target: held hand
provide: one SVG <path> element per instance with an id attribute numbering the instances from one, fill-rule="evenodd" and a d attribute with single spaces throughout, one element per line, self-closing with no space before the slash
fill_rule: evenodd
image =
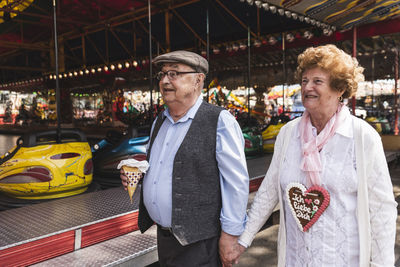
<path id="1" fill-rule="evenodd" d="M 123 170 L 121 168 L 120 172 L 120 176 L 122 184 L 125 190 L 127 190 L 127 178 Z"/>
<path id="2" fill-rule="evenodd" d="M 239 245 L 239 257 L 243 254 L 246 249 L 246 247 L 245 247 L 240 244 Z"/>
<path id="3" fill-rule="evenodd" d="M 241 247 L 238 243 L 238 236 L 234 236 L 226 233 L 222 231 L 221 236 L 219 242 L 219 251 L 221 260 L 224 267 L 230 267 L 234 264 L 237 264 L 239 260 L 240 255 L 243 253 L 244 249 L 243 250 L 239 247 Z"/>

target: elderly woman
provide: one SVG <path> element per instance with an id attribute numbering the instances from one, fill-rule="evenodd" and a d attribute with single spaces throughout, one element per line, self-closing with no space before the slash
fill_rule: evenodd
<path id="1" fill-rule="evenodd" d="M 297 78 L 301 83 L 302 101 L 306 110 L 302 117 L 290 122 L 282 128 L 278 136 L 272 161 L 252 205 L 245 230 L 239 240 L 241 253 L 250 245 L 256 234 L 266 221 L 278 203 L 280 208 L 280 219 L 278 243 L 278 266 L 393 266 L 397 210 L 391 181 L 380 137 L 376 131 L 365 122 L 351 115 L 348 108 L 342 104 L 342 99 L 350 97 L 356 92 L 358 82 L 363 80 L 362 69 L 355 60 L 332 44 L 318 47 L 306 49 L 298 58 Z"/>

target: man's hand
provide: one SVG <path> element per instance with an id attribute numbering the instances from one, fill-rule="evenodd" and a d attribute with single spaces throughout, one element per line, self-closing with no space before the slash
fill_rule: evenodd
<path id="1" fill-rule="evenodd" d="M 239 260 L 240 255 L 244 252 L 245 248 L 242 246 L 238 244 L 238 236 L 234 236 L 226 233 L 222 231 L 221 236 L 219 242 L 219 251 L 221 260 L 224 267 L 230 267 L 234 264 L 237 264 Z"/>
<path id="2" fill-rule="evenodd" d="M 121 168 L 120 172 L 120 176 L 122 184 L 125 190 L 127 190 L 127 178 L 123 170 Z"/>

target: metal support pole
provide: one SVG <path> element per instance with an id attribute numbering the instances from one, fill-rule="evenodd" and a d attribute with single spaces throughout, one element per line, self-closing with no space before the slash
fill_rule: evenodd
<path id="1" fill-rule="evenodd" d="M 398 123 L 398 118 L 399 120 L 398 113 L 398 96 L 397 92 L 399 75 L 399 65 L 398 61 L 399 53 L 397 48 L 395 48 L 395 79 L 394 98 L 394 106 L 395 114 L 394 131 L 394 135 L 398 135 L 399 134 Z"/>
<path id="2" fill-rule="evenodd" d="M 207 59 L 210 65 L 210 48 L 209 31 L 209 7 L 208 2 L 207 0 L 206 18 L 206 25 L 207 43 L 206 51 L 207 55 Z M 211 82 L 210 72 L 208 73 L 208 77 L 206 80 L 207 82 L 205 83 L 207 92 L 207 102 L 209 102 L 209 85 Z"/>
<path id="3" fill-rule="evenodd" d="M 133 21 L 133 43 L 134 57 L 136 60 L 137 44 L 137 38 L 136 23 L 137 22 Z"/>
<path id="4" fill-rule="evenodd" d="M 355 58 L 357 57 L 357 29 L 355 26 L 353 29 L 353 51 L 352 55 L 354 59 Z M 353 95 L 352 98 L 352 112 L 354 116 L 355 114 L 355 110 L 356 102 L 355 95 Z"/>
<path id="5" fill-rule="evenodd" d="M 371 106 L 373 110 L 374 107 L 374 81 L 375 77 L 374 79 L 375 65 L 375 56 L 376 55 L 372 54 L 372 60 L 371 64 L 372 64 L 371 68 L 372 72 L 371 78 L 372 82 L 372 93 Z"/>
<path id="6" fill-rule="evenodd" d="M 170 19 L 169 10 L 168 10 L 166 11 L 165 12 L 165 29 L 166 45 L 166 50 L 167 52 L 171 52 L 171 48 L 170 35 Z"/>
<path id="7" fill-rule="evenodd" d="M 87 62 L 86 57 L 86 47 L 85 36 L 83 33 L 81 37 L 82 53 L 82 59 L 83 65 L 86 69 Z"/>
<path id="8" fill-rule="evenodd" d="M 58 58 L 58 42 L 57 29 L 56 8 L 56 0 L 53 0 L 53 13 L 54 31 L 54 35 L 55 55 L 55 65 L 56 85 L 56 105 L 57 125 L 57 142 L 60 142 L 60 124 L 61 116 L 60 118 L 61 113 L 60 108 L 60 96 L 59 79 Z"/>
<path id="9" fill-rule="evenodd" d="M 106 64 L 108 65 L 110 61 L 109 58 L 110 60 L 109 53 L 109 28 L 108 26 L 105 30 L 105 43 L 106 49 L 105 47 L 106 51 Z"/>
<path id="10" fill-rule="evenodd" d="M 153 83 L 152 64 L 152 37 L 151 18 L 151 7 L 150 0 L 148 0 L 148 13 L 149 33 L 149 81 L 150 101 L 150 108 L 149 113 L 150 111 L 150 117 L 152 121 L 153 119 L 153 102 L 152 95 Z"/>
<path id="11" fill-rule="evenodd" d="M 285 51 L 285 32 L 283 32 L 282 35 L 282 59 L 283 83 L 282 88 L 283 86 L 283 91 L 282 95 L 283 99 L 282 111 L 282 115 L 285 111 L 285 93 L 286 77 L 286 73 L 285 56 L 286 58 Z"/>
<path id="12" fill-rule="evenodd" d="M 248 48 L 248 69 L 247 78 L 248 84 L 247 82 L 248 92 L 248 97 L 247 101 L 248 109 L 248 118 L 250 119 L 251 112 L 250 107 L 250 89 L 251 83 L 250 79 L 251 75 L 251 70 L 250 66 L 251 62 L 251 48 L 250 31 L 250 27 L 248 22 L 248 40 L 247 44 Z"/>

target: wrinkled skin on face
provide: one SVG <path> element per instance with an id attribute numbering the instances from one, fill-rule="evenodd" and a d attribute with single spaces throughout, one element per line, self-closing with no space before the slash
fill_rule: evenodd
<path id="1" fill-rule="evenodd" d="M 186 74 L 181 74 L 174 80 L 170 80 L 166 74 L 159 82 L 160 91 L 162 95 L 164 101 L 168 107 L 170 111 L 171 116 L 175 119 L 175 115 L 178 119 L 183 116 L 195 103 L 201 92 L 201 89 L 205 75 L 201 73 L 190 73 Z M 171 70 L 175 70 L 181 72 L 185 72 L 194 71 L 191 67 L 183 64 L 177 63 L 165 63 L 162 68 L 162 71 L 165 72 Z"/>
<path id="2" fill-rule="evenodd" d="M 321 68 L 317 67 L 311 69 L 307 69 L 302 75 L 301 88 L 302 97 L 302 101 L 303 105 L 310 114 L 311 120 L 314 126 L 317 126 L 319 124 L 325 124 L 332 116 L 336 112 L 339 102 L 339 97 L 344 93 L 333 89 L 330 85 L 330 73 Z"/>

